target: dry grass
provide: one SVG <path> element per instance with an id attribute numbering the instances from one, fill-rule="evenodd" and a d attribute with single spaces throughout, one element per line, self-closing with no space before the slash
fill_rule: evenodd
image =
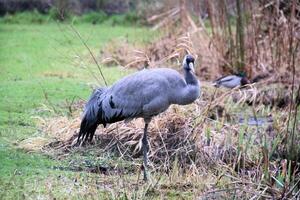
<path id="1" fill-rule="evenodd" d="M 243 199 L 279 199 L 298 198 L 300 178 L 299 169 L 299 137 L 296 133 L 300 131 L 297 121 L 297 112 L 298 106 L 295 102 L 295 86 L 299 81 L 299 70 L 295 68 L 295 63 L 299 63 L 297 49 L 298 41 L 297 37 L 291 36 L 289 42 L 283 36 L 290 34 L 291 30 L 298 30 L 297 23 L 291 25 L 288 20 L 278 19 L 277 29 L 283 33 L 278 35 L 268 32 L 261 38 L 246 37 L 246 58 L 245 69 L 252 76 L 265 72 L 271 74 L 268 80 L 250 85 L 243 89 L 236 88 L 232 90 L 216 89 L 207 84 L 202 85 L 202 96 L 193 104 L 186 106 L 171 106 L 168 111 L 154 118 L 149 128 L 150 147 L 149 156 L 154 183 L 142 185 L 140 181 L 128 180 L 124 174 L 139 170 L 140 165 L 139 158 L 141 154 L 141 137 L 144 125 L 142 119 L 137 119 L 125 124 L 121 122 L 113 124 L 106 128 L 98 127 L 93 146 L 74 148 L 80 122 L 79 114 L 82 105 L 79 105 L 73 117 L 59 117 L 48 119 L 42 119 L 40 123 L 42 129 L 52 141 L 45 145 L 36 140 L 38 147 L 31 146 L 35 149 L 39 149 L 48 154 L 58 156 L 62 159 L 66 158 L 75 151 L 85 151 L 92 148 L 97 148 L 98 152 L 96 156 L 100 157 L 106 154 L 117 156 L 119 160 L 129 161 L 133 167 L 125 169 L 119 173 L 121 180 L 128 183 L 124 193 L 131 198 L 143 198 L 147 194 L 172 189 L 182 191 L 188 190 L 192 192 L 194 198 L 209 199 L 213 198 L 218 199 L 234 198 Z M 221 74 L 236 71 L 232 61 L 227 56 L 229 49 L 226 39 L 220 35 L 211 37 L 203 25 L 198 26 L 192 22 L 188 14 L 180 27 L 166 26 L 166 34 L 158 40 L 148 45 L 144 48 L 140 48 L 130 45 L 126 41 L 112 44 L 102 52 L 102 63 L 108 63 L 113 62 L 125 67 L 136 67 L 140 69 L 146 67 L 156 67 L 167 63 L 177 68 L 180 64 L 179 59 L 183 54 L 190 53 L 197 56 L 197 74 L 201 80 L 211 80 Z M 254 37 L 263 32 L 254 19 L 247 28 L 248 32 L 254 31 Z M 174 9 L 166 19 L 170 17 L 177 22 L 179 18 L 175 16 L 181 13 Z M 274 53 L 273 45 L 277 47 L 276 51 L 287 52 L 278 59 Z M 184 28 L 187 22 L 193 30 L 187 33 Z M 259 19 L 265 23 L 269 22 L 259 13 Z M 164 18 L 159 24 L 165 24 Z M 161 180 L 162 176 L 169 181 Z M 112 193 L 115 198 L 121 197 Z M 253 12 L 253 16 L 258 13 Z"/>
<path id="2" fill-rule="evenodd" d="M 259 100 L 264 93 L 278 97 L 278 87 L 262 88 L 254 85 L 242 90 L 237 89 L 231 90 L 215 89 L 205 82 L 202 86 L 202 96 L 193 104 L 186 106 L 173 105 L 164 113 L 153 119 L 149 128 L 150 150 L 149 154 L 151 169 L 155 181 L 160 182 L 150 186 L 150 190 L 166 190 L 171 188 L 175 190 L 182 190 L 186 187 L 191 188 L 198 195 L 209 200 L 213 196 L 217 198 L 229 198 L 233 196 L 248 198 L 278 198 L 284 195 L 291 195 L 295 192 L 290 190 L 297 179 L 298 170 L 293 170 L 294 174 L 288 185 L 285 181 L 290 176 L 285 159 L 284 143 L 286 138 L 286 125 L 288 117 L 288 112 L 277 107 L 264 106 Z M 132 166 L 122 170 L 120 176 L 124 178 L 124 174 L 139 171 L 141 150 L 141 137 L 144 124 L 140 118 L 126 124 L 122 122 L 112 124 L 106 128 L 98 126 L 94 143 L 91 147 L 74 147 L 80 123 L 80 111 L 83 103 L 79 103 L 73 117 L 58 117 L 38 120 L 41 128 L 48 138 L 48 143 L 40 143 L 41 138 L 31 139 L 30 143 L 32 150 L 40 150 L 47 154 L 64 160 L 75 151 L 85 151 L 91 148 L 97 149 L 99 156 L 106 154 L 116 155 L 119 160 L 130 161 Z M 261 122 L 257 126 L 249 125 L 255 118 Z M 141 185 L 139 189 L 143 188 L 139 195 L 144 195 L 149 191 Z M 137 195 L 129 192 L 133 186 L 134 181 L 128 185 L 128 195 Z M 256 102 L 254 107 L 248 105 L 249 99 Z M 162 175 L 168 177 L 168 181 L 160 181 Z M 95 173 L 104 173 L 98 170 L 91 170 Z"/>
<path id="3" fill-rule="evenodd" d="M 175 34 L 171 30 L 166 32 L 161 38 L 143 47 L 139 47 L 129 44 L 125 41 L 117 41 L 110 43 L 107 47 L 102 50 L 101 57 L 102 63 L 108 65 L 110 63 L 125 67 L 132 67 L 140 69 L 147 68 L 155 68 L 167 65 L 179 69 L 181 65 L 181 61 L 180 59 L 187 52 L 194 55 L 198 58 L 197 62 L 196 73 L 202 80 L 211 80 L 220 75 L 220 73 L 217 68 L 218 64 L 218 53 L 210 43 L 210 40 L 205 30 L 200 28 L 191 33 L 183 33 L 179 30 L 174 30 Z"/>
<path id="4" fill-rule="evenodd" d="M 125 43 L 110 45 L 102 52 L 101 59 L 116 62 L 121 66 L 134 67 L 140 69 L 147 67 L 155 67 L 164 65 L 167 61 L 168 65 L 178 69 L 181 57 L 188 52 L 198 57 L 196 71 L 201 80 L 212 80 L 223 75 L 240 72 L 238 65 L 239 59 L 238 41 L 236 41 L 236 27 L 232 23 L 232 19 L 228 18 L 226 14 L 229 4 L 222 5 L 225 1 L 210 2 L 211 9 L 215 12 L 209 13 L 209 18 L 211 23 L 208 27 L 201 19 L 193 20 L 190 14 L 200 15 L 190 8 L 197 8 L 198 4 L 194 2 L 182 1 L 173 2 L 169 1 L 164 1 L 162 5 L 167 5 L 164 10 L 158 10 L 158 13 L 148 18 L 148 22 L 154 25 L 154 29 L 160 28 L 163 36 L 144 47 L 138 47 Z M 243 2 L 247 11 L 248 18 L 245 24 L 245 31 L 244 35 L 245 41 L 245 60 L 241 67 L 248 77 L 252 78 L 262 74 L 268 74 L 270 79 L 274 82 L 278 82 L 290 85 L 294 84 L 299 85 L 299 79 L 292 80 L 293 72 L 298 78 L 300 73 L 299 69 L 292 66 L 299 63 L 299 35 L 300 23 L 298 15 L 294 16 L 292 1 L 287 1 L 285 10 L 280 10 L 278 2 L 272 1 L 252 2 Z M 298 11 L 299 2 L 295 2 L 296 15 Z"/>

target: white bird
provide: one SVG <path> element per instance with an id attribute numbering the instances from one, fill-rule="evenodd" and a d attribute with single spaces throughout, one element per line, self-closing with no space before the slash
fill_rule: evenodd
<path id="1" fill-rule="evenodd" d="M 200 94 L 200 85 L 194 70 L 194 58 L 190 55 L 186 55 L 183 60 L 184 77 L 175 70 L 167 68 L 145 69 L 127 76 L 118 81 L 110 87 L 100 88 L 95 91 L 91 96 L 85 107 L 77 142 L 79 145 L 80 143 L 92 140 L 97 127 L 100 123 L 105 127 L 107 123 L 112 123 L 124 120 L 142 117 L 145 123 L 144 132 L 142 141 L 144 176 L 144 180 L 147 181 L 147 165 L 148 159 L 147 154 L 149 146 L 147 136 L 147 128 L 152 118 L 168 109 L 171 104 L 176 104 L 183 105 L 190 104 L 196 100 Z"/>

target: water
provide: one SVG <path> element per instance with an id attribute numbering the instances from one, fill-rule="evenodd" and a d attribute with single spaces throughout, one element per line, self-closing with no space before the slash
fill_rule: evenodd
<path id="1" fill-rule="evenodd" d="M 273 120 L 271 116 L 266 116 L 268 117 L 260 117 L 254 118 L 256 117 L 242 118 L 244 117 L 239 118 L 239 123 L 244 124 L 246 124 L 252 126 L 262 126 L 273 122 Z"/>

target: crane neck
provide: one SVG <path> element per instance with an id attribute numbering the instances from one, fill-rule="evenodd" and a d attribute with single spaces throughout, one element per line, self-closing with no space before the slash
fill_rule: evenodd
<path id="1" fill-rule="evenodd" d="M 186 84 L 183 88 L 177 90 L 176 92 L 172 93 L 172 95 L 173 103 L 181 105 L 185 105 L 189 104 L 193 102 L 199 97 L 200 93 L 200 84 L 197 78 L 194 73 L 190 70 L 185 69 L 184 72 L 184 76 Z"/>
<path id="2" fill-rule="evenodd" d="M 195 72 L 193 72 L 190 70 L 185 69 L 184 71 L 184 75 L 186 83 L 189 85 L 199 85 L 199 82 L 197 78 L 194 73 Z"/>

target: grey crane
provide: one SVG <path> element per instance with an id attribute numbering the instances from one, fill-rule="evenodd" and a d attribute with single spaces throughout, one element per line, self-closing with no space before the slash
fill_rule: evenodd
<path id="1" fill-rule="evenodd" d="M 147 163 L 148 161 L 147 154 L 149 146 L 147 136 L 147 129 L 150 122 L 153 117 L 165 111 L 172 104 L 186 105 L 195 101 L 200 96 L 200 86 L 194 70 L 194 58 L 190 55 L 186 55 L 183 60 L 184 77 L 175 70 L 167 68 L 145 69 L 122 78 L 110 87 L 100 88 L 94 91 L 85 107 L 77 141 L 78 144 L 92 140 L 97 127 L 99 124 L 103 124 L 104 128 L 108 123 L 113 123 L 119 121 L 142 117 L 145 123 L 144 132 L 142 140 L 144 179 L 147 182 Z"/>

